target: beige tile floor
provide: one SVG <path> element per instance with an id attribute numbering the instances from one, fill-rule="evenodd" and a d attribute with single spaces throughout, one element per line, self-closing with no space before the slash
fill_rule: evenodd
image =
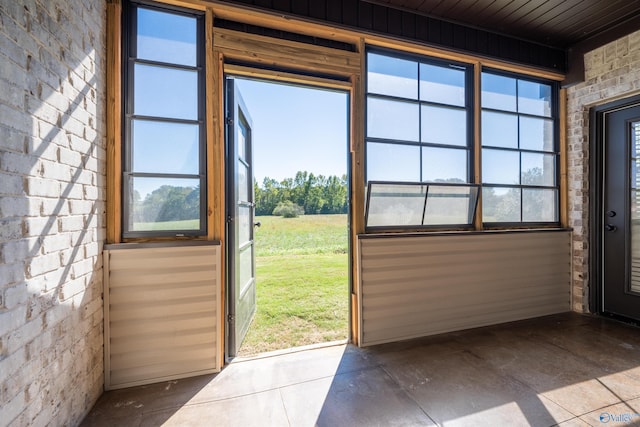
<path id="1" fill-rule="evenodd" d="M 108 392 L 103 395 L 83 422 L 83 426 L 428 426 L 640 426 L 640 329 L 607 319 L 568 313 L 531 320 L 361 349 L 350 345 L 339 345 L 233 362 L 217 374 Z"/>

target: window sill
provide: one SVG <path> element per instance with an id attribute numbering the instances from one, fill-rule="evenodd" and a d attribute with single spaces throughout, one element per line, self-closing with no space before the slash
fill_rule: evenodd
<path id="1" fill-rule="evenodd" d="M 113 244 L 104 244 L 104 250 L 138 249 L 145 248 L 181 247 L 206 246 L 218 246 L 222 243 L 217 240 L 208 241 L 202 240 L 178 241 L 172 240 L 174 241 L 136 242 L 132 242 Z"/>
<path id="2" fill-rule="evenodd" d="M 370 239 L 404 237 L 416 237 L 439 236 L 483 235 L 490 234 L 534 233 L 547 232 L 561 232 L 572 231 L 572 228 L 559 227 L 538 227 L 534 228 L 502 229 L 470 230 L 450 230 L 444 231 L 440 230 L 428 231 L 404 231 L 376 233 L 357 234 L 358 239 Z"/>

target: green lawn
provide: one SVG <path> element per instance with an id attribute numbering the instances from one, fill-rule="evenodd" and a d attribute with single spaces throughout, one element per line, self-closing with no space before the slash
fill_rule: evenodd
<path id="1" fill-rule="evenodd" d="M 256 257 L 280 255 L 303 255 L 347 253 L 347 215 L 305 215 L 295 218 L 287 218 L 271 216 L 258 216 L 255 220 L 261 222 L 261 227 L 257 228 L 255 233 L 256 243 Z"/>
<path id="2" fill-rule="evenodd" d="M 262 352 L 342 339 L 346 339 L 348 326 L 348 286 L 347 215 L 309 215 L 296 218 L 288 218 L 266 216 L 255 218 L 263 224 L 256 231 L 256 248 L 257 308 L 256 315 L 238 355 L 247 356 Z"/>

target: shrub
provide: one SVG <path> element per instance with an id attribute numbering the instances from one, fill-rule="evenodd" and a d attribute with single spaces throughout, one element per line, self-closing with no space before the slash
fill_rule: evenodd
<path id="1" fill-rule="evenodd" d="M 273 211 L 272 214 L 276 216 L 282 216 L 285 218 L 294 218 L 304 214 L 304 208 L 296 204 L 291 201 L 287 200 L 279 203 Z"/>

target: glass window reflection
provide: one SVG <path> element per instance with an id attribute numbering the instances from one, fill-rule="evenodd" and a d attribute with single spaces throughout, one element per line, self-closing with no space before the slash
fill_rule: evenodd
<path id="1" fill-rule="evenodd" d="M 465 79 L 466 75 L 464 70 L 447 67 L 421 63 L 420 66 L 420 100 L 457 106 L 465 106 L 466 102 Z"/>
<path id="2" fill-rule="evenodd" d="M 174 69 L 174 68 L 136 64 L 134 70 L 134 114 L 138 115 L 179 119 L 198 120 L 198 75 L 196 71 Z"/>
<path id="3" fill-rule="evenodd" d="M 481 80 L 482 89 L 481 94 L 482 107 L 508 111 L 517 111 L 516 84 L 517 79 L 488 73 L 483 73 Z"/>
<path id="4" fill-rule="evenodd" d="M 417 146 L 395 144 L 367 143 L 367 180 L 393 181 L 420 181 L 420 148 Z"/>
<path id="5" fill-rule="evenodd" d="M 369 97 L 367 107 L 367 133 L 368 137 L 392 139 L 407 141 L 419 141 L 419 104 L 415 103 L 394 101 L 390 100 Z"/>
<path id="6" fill-rule="evenodd" d="M 367 228 L 403 227 L 416 228 L 442 226 L 468 227 L 472 224 L 477 202 L 478 186 L 471 184 L 428 184 L 410 183 L 374 182 L 370 181 L 368 185 L 368 197 L 365 215 Z"/>
<path id="7" fill-rule="evenodd" d="M 367 54 L 367 84 L 368 92 L 383 95 L 395 96 L 405 98 L 414 99 L 418 99 L 418 63 L 415 61 L 408 60 L 372 53 Z"/>
<path id="8" fill-rule="evenodd" d="M 194 124 L 175 123 L 158 121 L 142 120 L 132 120 L 133 172 L 156 173 L 198 174 L 200 149 L 199 126 Z"/>
<path id="9" fill-rule="evenodd" d="M 141 59 L 191 66 L 197 66 L 197 18 L 142 8 L 137 8 L 137 57 Z"/>

